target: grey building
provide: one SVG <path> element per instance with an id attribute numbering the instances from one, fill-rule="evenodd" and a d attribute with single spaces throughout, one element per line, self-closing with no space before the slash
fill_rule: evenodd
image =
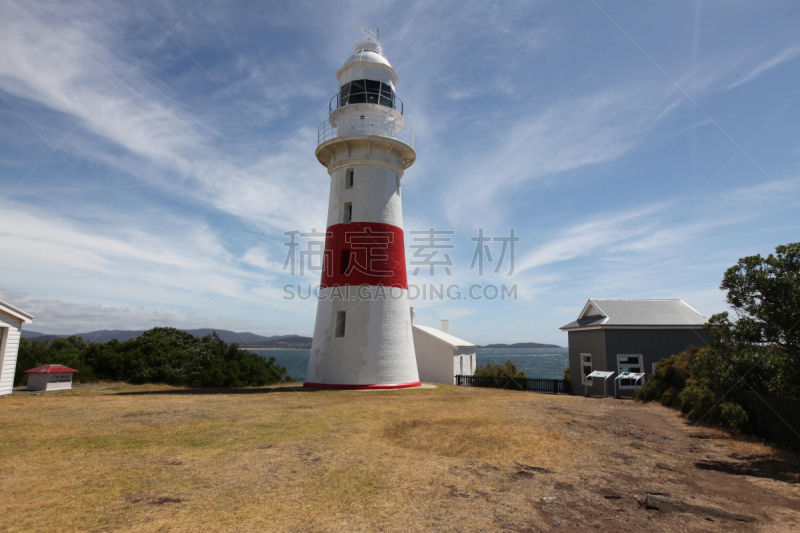
<path id="1" fill-rule="evenodd" d="M 559 328 L 568 332 L 571 383 L 574 394 L 584 394 L 585 376 L 594 371 L 614 371 L 616 376 L 622 372 L 646 373 L 645 380 L 652 374 L 658 361 L 685 350 L 692 346 L 704 346 L 712 340 L 703 330 L 706 318 L 681 300 L 589 299 L 576 321 Z M 589 380 L 589 394 L 603 394 L 603 380 Z M 624 395 L 634 390 L 634 384 L 620 379 L 620 392 Z M 609 394 L 613 394 L 612 377 L 609 381 Z"/>

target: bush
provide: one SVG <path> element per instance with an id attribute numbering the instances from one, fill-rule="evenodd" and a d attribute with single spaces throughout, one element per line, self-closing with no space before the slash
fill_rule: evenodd
<path id="1" fill-rule="evenodd" d="M 477 366 L 474 375 L 481 377 L 499 377 L 520 378 L 524 378 L 526 377 L 523 371 L 518 370 L 516 366 L 508 359 L 504 364 L 496 364 L 489 362 Z"/>
<path id="2" fill-rule="evenodd" d="M 79 371 L 75 376 L 75 382 L 86 382 L 98 380 L 123 381 L 135 384 L 154 383 L 188 387 L 233 387 L 262 386 L 279 382 L 293 382 L 284 367 L 277 365 L 274 357 L 267 359 L 257 354 L 240 349 L 237 343 L 228 345 L 214 333 L 200 339 L 186 332 L 172 328 L 152 328 L 137 338 L 120 343 L 116 339 L 104 344 L 89 343 L 78 337 L 55 340 L 51 343 L 22 339 L 14 385 L 22 385 L 25 381 L 24 371 L 42 364 L 63 364 Z"/>
<path id="3" fill-rule="evenodd" d="M 750 431 L 748 413 L 738 404 L 729 399 L 722 393 L 699 386 L 695 379 L 690 379 L 686 388 L 680 395 L 680 406 L 687 419 L 693 422 L 702 422 L 709 425 L 720 426 L 726 429 L 741 432 Z"/>
<path id="4" fill-rule="evenodd" d="M 752 381 L 758 389 L 769 389 L 772 379 L 770 371 L 773 361 L 763 353 L 747 352 L 728 353 L 717 346 L 699 349 L 694 348 L 663 360 L 657 364 L 656 371 L 644 386 L 636 392 L 635 398 L 642 401 L 657 401 L 666 406 L 680 409 L 688 420 L 721 427 L 735 431 L 744 432 L 749 430 L 749 420 L 746 411 L 732 400 L 730 393 L 735 390 L 748 387 L 739 377 L 743 375 L 752 376 Z"/>
<path id="5" fill-rule="evenodd" d="M 570 376 L 570 367 L 566 367 L 564 371 L 563 378 L 564 380 L 569 381 L 570 381 L 571 377 Z"/>
<path id="6" fill-rule="evenodd" d="M 692 364 L 701 350 L 692 347 L 689 351 L 674 355 L 657 363 L 655 373 L 650 376 L 645 385 L 636 391 L 634 395 L 635 399 L 646 402 L 653 401 L 658 401 L 666 406 L 678 408 L 680 404 L 679 394 L 684 388 L 689 377 Z"/>

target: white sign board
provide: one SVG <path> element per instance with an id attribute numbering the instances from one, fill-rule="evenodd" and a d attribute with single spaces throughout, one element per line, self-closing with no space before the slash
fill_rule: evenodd
<path id="1" fill-rule="evenodd" d="M 613 371 L 594 371 L 586 376 L 585 383 L 585 395 L 588 396 L 588 387 L 591 383 L 591 379 L 595 377 L 603 379 L 604 391 L 604 395 L 608 396 L 607 395 L 607 380 L 616 373 Z"/>
<path id="2" fill-rule="evenodd" d="M 619 380 L 623 379 L 632 381 L 634 384 L 634 389 L 638 389 L 643 385 L 643 381 L 640 384 L 639 380 L 644 380 L 645 373 L 637 373 L 623 372 L 618 375 L 614 382 L 615 384 L 615 397 L 618 397 L 617 390 L 617 384 Z"/>

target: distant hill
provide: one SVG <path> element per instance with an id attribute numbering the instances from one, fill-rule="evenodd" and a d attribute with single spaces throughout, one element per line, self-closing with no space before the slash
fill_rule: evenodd
<path id="1" fill-rule="evenodd" d="M 312 337 L 296 336 L 288 336 L 277 339 L 261 343 L 247 344 L 240 344 L 240 347 L 245 348 L 273 348 L 296 349 L 310 349 L 312 344 Z"/>
<path id="2" fill-rule="evenodd" d="M 557 345 L 549 344 L 535 343 L 531 342 L 529 343 L 503 344 L 492 344 L 479 347 L 482 348 L 509 349 L 526 348 L 563 348 Z"/>
<path id="3" fill-rule="evenodd" d="M 241 347 L 285 347 L 284 344 L 302 344 L 307 342 L 309 349 L 311 344 L 311 338 L 294 335 L 273 336 L 267 337 L 248 332 L 241 333 L 232 331 L 208 328 L 199 329 L 183 330 L 198 337 L 202 337 L 215 331 L 220 338 L 228 344 L 239 343 Z M 101 343 L 105 343 L 113 339 L 123 342 L 140 336 L 145 330 L 102 330 L 83 333 L 52 335 L 23 329 L 21 333 L 22 337 L 29 339 L 43 340 L 49 342 L 58 338 L 67 338 L 74 335 L 82 338 L 87 341 Z"/>

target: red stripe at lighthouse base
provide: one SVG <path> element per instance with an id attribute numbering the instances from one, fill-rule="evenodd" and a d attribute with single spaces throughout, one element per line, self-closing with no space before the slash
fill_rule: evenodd
<path id="1" fill-rule="evenodd" d="M 321 283 L 320 288 L 336 286 L 357 286 L 362 285 L 396 287 L 408 289 L 405 260 L 403 229 L 390 224 L 369 222 L 352 222 L 345 224 L 337 224 L 327 228 Z"/>
<path id="2" fill-rule="evenodd" d="M 361 385 L 337 384 L 325 384 L 309 382 L 304 382 L 303 386 L 306 388 L 322 390 L 378 390 L 401 389 L 422 386 L 420 381 L 397 384 L 383 384 Z"/>

